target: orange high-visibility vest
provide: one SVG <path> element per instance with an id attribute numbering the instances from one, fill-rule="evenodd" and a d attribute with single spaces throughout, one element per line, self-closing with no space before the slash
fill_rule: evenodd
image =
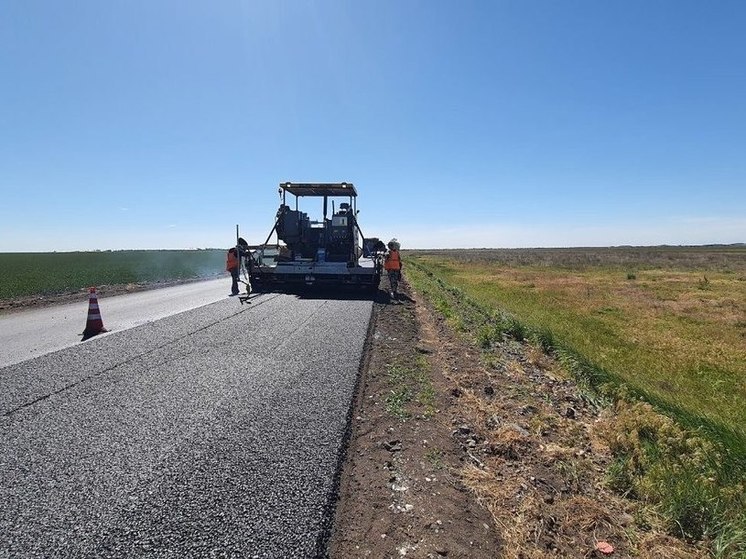
<path id="1" fill-rule="evenodd" d="M 393 271 L 401 269 L 401 261 L 400 256 L 398 250 L 391 250 L 386 256 L 384 264 L 384 268 L 388 271 Z"/>
<path id="2" fill-rule="evenodd" d="M 232 249 L 227 252 L 226 269 L 228 271 L 238 268 L 239 264 L 238 259 L 235 253 L 235 249 Z"/>

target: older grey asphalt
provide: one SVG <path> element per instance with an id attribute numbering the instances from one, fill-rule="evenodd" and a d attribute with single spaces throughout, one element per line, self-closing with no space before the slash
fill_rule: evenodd
<path id="1" fill-rule="evenodd" d="M 323 555 L 333 499 L 334 481 L 372 307 L 371 301 L 307 299 L 268 293 L 243 306 L 232 298 L 1 369 L 0 374 L 0 557 L 315 557 Z"/>
<path id="2" fill-rule="evenodd" d="M 86 324 L 89 303 L 87 292 L 82 292 L 78 302 L 51 306 L 0 315 L 0 368 L 78 344 Z M 105 326 L 110 332 L 118 332 L 224 299 L 228 294 L 230 280 L 220 279 L 200 281 L 117 296 L 98 298 Z"/>

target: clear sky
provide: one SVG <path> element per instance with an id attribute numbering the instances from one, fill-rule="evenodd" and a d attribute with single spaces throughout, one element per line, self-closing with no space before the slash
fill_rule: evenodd
<path id="1" fill-rule="evenodd" d="M 236 223 L 250 243 L 262 242 L 273 225 L 279 181 L 354 182 L 359 192 L 360 223 L 367 236 L 398 237 L 404 248 L 645 245 L 746 242 L 746 1 L 434 0 L 319 1 L 155 0 L 99 1 L 1 0 L 0 5 L 0 251 L 225 247 L 234 244 Z"/>

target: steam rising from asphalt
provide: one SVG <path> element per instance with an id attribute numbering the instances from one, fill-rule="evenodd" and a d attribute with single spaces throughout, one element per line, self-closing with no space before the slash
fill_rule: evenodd
<path id="1" fill-rule="evenodd" d="M 225 272 L 225 251 L 221 249 L 206 249 L 202 250 L 173 250 L 151 251 L 131 251 L 134 255 L 131 261 L 131 267 L 129 271 L 134 277 L 133 281 L 144 282 L 164 281 L 178 279 L 207 279 L 222 276 Z"/>

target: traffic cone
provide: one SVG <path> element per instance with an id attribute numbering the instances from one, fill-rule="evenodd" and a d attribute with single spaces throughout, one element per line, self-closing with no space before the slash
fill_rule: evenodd
<path id="1" fill-rule="evenodd" d="M 82 342 L 100 333 L 107 332 L 103 324 L 98 304 L 95 287 L 91 287 L 89 290 L 89 307 L 86 327 L 83 333 Z"/>

